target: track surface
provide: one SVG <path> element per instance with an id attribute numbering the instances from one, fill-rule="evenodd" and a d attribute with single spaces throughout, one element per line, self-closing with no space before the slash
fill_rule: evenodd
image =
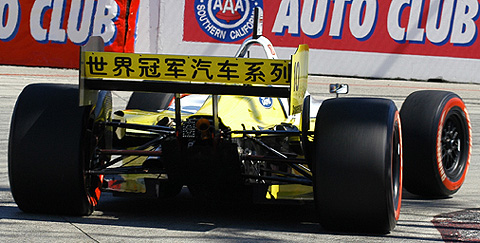
<path id="1" fill-rule="evenodd" d="M 465 100 L 473 125 L 473 156 L 465 184 L 460 191 L 451 198 L 435 200 L 429 200 L 416 197 L 404 192 L 400 219 L 394 231 L 386 235 L 345 234 L 325 231 L 320 227 L 313 215 L 313 205 L 249 205 L 245 206 L 229 205 L 199 206 L 185 189 L 177 198 L 164 201 L 126 198 L 115 198 L 108 194 L 103 194 L 97 211 L 90 217 L 72 217 L 28 214 L 21 212 L 17 207 L 10 194 L 7 166 L 7 151 L 10 119 L 17 96 L 28 83 L 77 83 L 77 74 L 75 70 L 67 70 L 0 66 L 0 242 L 20 241 L 105 242 L 132 241 L 160 241 L 164 242 L 193 241 L 243 241 L 285 241 L 292 242 L 335 241 L 388 242 L 407 241 L 480 241 L 480 85 L 382 80 L 371 80 L 325 77 L 309 77 L 309 90 L 317 100 L 333 97 L 328 93 L 328 83 L 349 83 L 351 91 L 348 96 L 386 97 L 394 100 L 399 108 L 407 95 L 415 90 L 426 89 L 450 90 L 457 93 Z M 114 105 L 118 109 L 124 108 L 129 92 L 114 92 Z"/>

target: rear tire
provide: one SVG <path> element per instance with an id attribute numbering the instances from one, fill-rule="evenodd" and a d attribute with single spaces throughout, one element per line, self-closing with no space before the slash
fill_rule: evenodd
<path id="1" fill-rule="evenodd" d="M 401 128 L 399 114 L 393 101 L 381 99 L 338 98 L 324 101 L 318 112 L 316 120 L 314 141 L 315 155 L 313 162 L 314 190 L 315 203 L 318 211 L 321 225 L 325 228 L 331 230 L 384 233 L 391 231 L 395 226 L 399 216 L 401 204 L 402 184 L 402 153 Z"/>
<path id="2" fill-rule="evenodd" d="M 78 101 L 79 93 L 76 85 L 33 84 L 26 87 L 19 96 L 13 114 L 11 123 L 8 158 L 9 175 L 11 190 L 16 203 L 22 211 L 33 213 L 46 213 L 76 215 L 87 215 L 92 213 L 99 200 L 102 176 L 85 175 L 85 171 L 94 166 L 92 158 L 96 146 L 110 147 L 111 132 L 96 126 L 98 121 L 110 119 L 111 109 L 111 96 L 109 92 L 100 92 L 99 101 L 96 106 L 79 107 Z M 96 137 L 97 132 L 102 135 Z"/>
<path id="3" fill-rule="evenodd" d="M 426 90 L 415 92 L 409 95 L 402 106 L 401 115 L 404 131 L 405 187 L 410 193 L 430 197 L 447 197 L 458 191 L 463 183 L 470 163 L 472 138 L 470 119 L 464 103 L 459 96 L 451 92 Z"/>

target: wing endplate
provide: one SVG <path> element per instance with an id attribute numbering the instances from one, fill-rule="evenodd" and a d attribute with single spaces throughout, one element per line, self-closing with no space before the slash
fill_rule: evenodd
<path id="1" fill-rule="evenodd" d="M 290 102 L 290 115 L 294 115 L 302 112 L 303 108 L 303 102 L 305 94 L 307 89 L 308 79 L 308 69 L 309 49 L 308 45 L 300 45 L 294 55 L 292 55 L 291 67 L 292 71 L 291 73 Z"/>

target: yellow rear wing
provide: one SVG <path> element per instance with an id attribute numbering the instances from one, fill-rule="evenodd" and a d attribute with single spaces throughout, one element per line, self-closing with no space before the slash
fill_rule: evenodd
<path id="1" fill-rule="evenodd" d="M 81 49 L 80 62 L 80 106 L 94 104 L 97 90 L 137 91 L 150 92 L 179 93 L 210 94 L 215 95 L 235 95 L 290 98 L 290 115 L 301 113 L 303 105 L 303 99 L 307 88 L 308 70 L 308 53 L 309 49 L 307 45 L 300 45 L 296 52 L 290 60 L 199 56 L 168 55 L 102 52 L 102 43 L 90 43 Z M 103 42 L 96 37 L 93 42 Z"/>

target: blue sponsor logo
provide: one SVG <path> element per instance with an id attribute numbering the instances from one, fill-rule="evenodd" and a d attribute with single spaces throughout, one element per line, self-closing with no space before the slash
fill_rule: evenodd
<path id="1" fill-rule="evenodd" d="M 262 106 L 268 109 L 272 107 L 273 103 L 273 99 L 270 97 L 259 97 L 259 100 Z"/>
<path id="2" fill-rule="evenodd" d="M 195 0 L 194 6 L 196 18 L 199 25 L 206 34 L 215 39 L 224 42 L 234 42 L 245 38 L 252 34 L 254 19 L 254 8 L 259 7 L 263 8 L 263 4 L 262 0 Z"/>

